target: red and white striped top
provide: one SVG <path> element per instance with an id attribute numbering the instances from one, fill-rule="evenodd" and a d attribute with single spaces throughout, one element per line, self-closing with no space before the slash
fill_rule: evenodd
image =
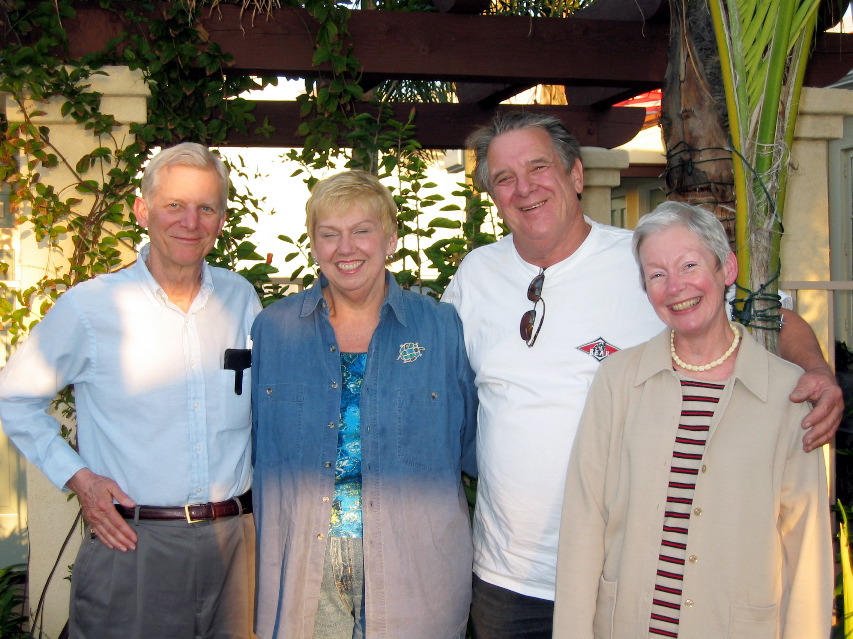
<path id="1" fill-rule="evenodd" d="M 699 472 L 711 422 L 725 385 L 687 379 L 681 377 L 682 399 L 681 417 L 674 445 L 668 484 L 667 502 L 663 526 L 649 629 L 649 636 L 677 638 L 682 600 L 682 587 L 688 535 L 696 478 Z"/>

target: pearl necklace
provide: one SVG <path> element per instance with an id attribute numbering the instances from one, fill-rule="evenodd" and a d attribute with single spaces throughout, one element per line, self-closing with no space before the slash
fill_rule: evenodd
<path id="1" fill-rule="evenodd" d="M 739 343 L 741 336 L 734 324 L 730 322 L 729 325 L 734 335 L 733 341 L 727 351 L 718 359 L 710 363 L 702 365 L 694 365 L 685 363 L 676 353 L 674 342 L 675 338 L 674 331 L 671 331 L 670 338 L 670 344 L 671 356 L 674 362 L 680 367 L 686 370 L 696 372 L 704 372 L 720 365 L 725 361 L 733 354 Z"/>

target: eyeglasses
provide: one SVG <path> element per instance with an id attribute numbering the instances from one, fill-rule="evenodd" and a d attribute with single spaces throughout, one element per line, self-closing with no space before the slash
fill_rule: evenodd
<path id="1" fill-rule="evenodd" d="M 520 324 L 520 331 L 521 337 L 526 343 L 528 347 L 532 347 L 535 343 L 544 322 L 545 312 L 545 305 L 544 300 L 541 295 L 545 278 L 544 267 L 533 279 L 528 287 L 527 296 L 530 301 L 534 302 L 534 307 L 523 314 Z M 537 316 L 536 307 L 541 301 L 542 305 L 542 312 L 540 322 L 534 333 L 534 328 Z"/>

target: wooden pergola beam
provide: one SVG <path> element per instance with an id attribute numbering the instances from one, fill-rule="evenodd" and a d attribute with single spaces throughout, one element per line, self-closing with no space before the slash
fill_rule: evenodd
<path id="1" fill-rule="evenodd" d="M 501 108 L 496 104 L 523 87 L 542 83 L 565 85 L 571 107 L 555 107 L 554 113 L 587 145 L 613 147 L 631 139 L 642 126 L 642 109 L 631 111 L 609 107 L 617 101 L 662 86 L 670 25 L 660 8 L 663 0 L 611 0 L 572 18 L 540 18 L 390 11 L 353 11 L 348 23 L 354 52 L 363 67 L 362 86 L 370 87 L 389 79 L 439 80 L 470 84 L 460 87 L 460 101 L 467 104 L 426 105 L 394 104 L 396 119 L 405 121 L 410 108 L 415 107 L 419 141 L 428 149 L 459 148 L 472 127 L 489 120 Z M 328 66 L 312 66 L 313 47 L 318 24 L 303 8 L 274 9 L 268 17 L 243 13 L 234 4 L 220 4 L 198 20 L 198 27 L 235 60 L 226 73 L 306 77 L 330 76 Z M 75 18 L 63 18 L 72 57 L 100 50 L 111 40 L 125 28 L 118 14 L 93 6 L 80 7 Z M 806 85 L 825 86 L 841 78 L 853 65 L 853 36 L 846 34 L 820 34 L 807 72 Z M 259 122 L 265 119 L 277 128 L 271 139 L 233 133 L 228 144 L 236 146 L 301 146 L 302 140 L 295 133 L 300 120 L 295 103 L 259 103 L 256 112 Z M 479 0 L 447 0 L 450 10 L 469 10 Z M 636 15 L 653 15 L 653 20 L 637 21 Z M 627 20 L 601 19 L 615 14 Z M 634 13 L 626 13 L 629 4 Z"/>
<path id="2" fill-rule="evenodd" d="M 615 107 L 599 111 L 593 111 L 584 107 L 550 106 L 541 105 L 525 106 L 500 106 L 486 110 L 475 104 L 443 104 L 397 103 L 392 106 L 394 118 L 406 122 L 411 112 L 414 116 L 413 122 L 417 129 L 417 140 L 427 149 L 448 149 L 463 148 L 465 139 L 475 126 L 488 123 L 497 113 L 520 110 L 544 114 L 559 118 L 568 129 L 574 133 L 582 145 L 610 148 L 626 143 L 636 135 L 644 122 L 645 110 L 637 107 Z M 296 133 L 300 122 L 298 104 L 293 101 L 260 101 L 253 112 L 259 124 L 266 121 L 276 128 L 269 138 L 261 137 L 250 130 L 244 133 L 231 131 L 227 142 L 222 146 L 283 147 L 301 147 L 305 139 Z M 367 103 L 358 106 L 365 112 L 376 113 Z"/>
<path id="3" fill-rule="evenodd" d="M 667 24 L 641 26 L 634 23 L 616 21 L 355 10 L 349 21 L 354 53 L 363 66 L 365 77 L 378 76 L 384 79 L 414 79 L 525 84 L 547 83 L 637 87 L 640 91 L 660 85 L 666 61 Z M 221 5 L 197 22 L 208 33 L 210 39 L 235 58 L 228 72 L 295 77 L 312 77 L 330 73 L 329 66 L 312 66 L 313 44 L 318 24 L 304 9 L 286 8 L 274 10 L 269 19 L 240 14 L 240 6 Z M 95 7 L 80 7 L 75 18 L 64 19 L 72 55 L 76 56 L 100 50 L 123 29 L 119 16 Z"/>
<path id="4" fill-rule="evenodd" d="M 354 51 L 363 66 L 366 79 L 417 79 L 512 84 L 555 84 L 636 89 L 638 93 L 662 86 L 669 29 L 667 21 L 638 22 L 581 18 L 538 18 L 435 13 L 355 10 L 349 22 Z M 311 63 L 317 23 L 303 8 L 284 8 L 273 10 L 269 18 L 242 13 L 239 6 L 220 4 L 197 22 L 217 44 L 235 57 L 230 72 L 297 77 L 313 77 L 331 72 L 327 66 L 315 67 Z M 99 50 L 122 30 L 121 20 L 115 13 L 92 6 L 78 8 L 76 17 L 64 19 L 72 56 Z M 839 79 L 853 67 L 853 34 L 822 33 L 818 37 L 806 81 L 807 86 L 824 86 Z"/>

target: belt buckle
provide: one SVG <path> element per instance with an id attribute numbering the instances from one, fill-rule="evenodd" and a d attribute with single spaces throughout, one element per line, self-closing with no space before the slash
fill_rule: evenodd
<path id="1" fill-rule="evenodd" d="M 201 522 L 206 520 L 204 518 L 200 519 L 193 519 L 190 514 L 190 508 L 194 506 L 204 506 L 205 504 L 200 502 L 196 502 L 198 503 L 187 504 L 183 506 L 186 520 L 188 524 L 197 523 Z"/>

